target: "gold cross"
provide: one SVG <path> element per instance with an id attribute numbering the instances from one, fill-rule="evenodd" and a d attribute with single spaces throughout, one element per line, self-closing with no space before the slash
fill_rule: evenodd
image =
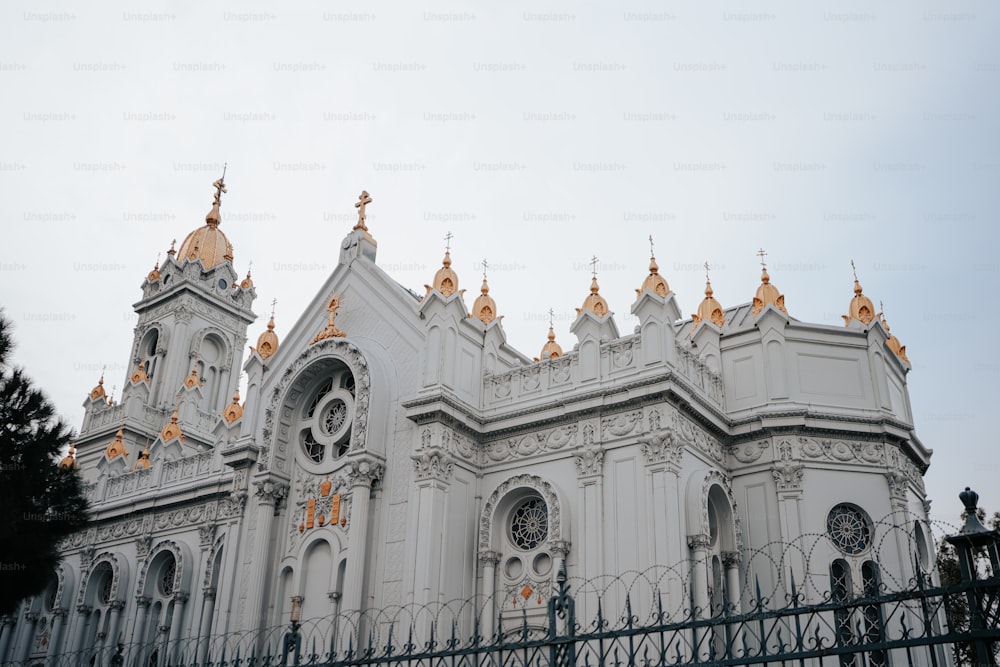
<path id="1" fill-rule="evenodd" d="M 762 268 L 766 269 L 766 264 L 764 260 L 764 258 L 767 254 L 761 247 L 756 254 L 761 258 L 761 262 Z"/>
<path id="2" fill-rule="evenodd" d="M 592 269 L 593 277 L 596 278 L 596 268 L 599 260 L 598 259 L 596 255 L 595 254 L 590 262 L 591 266 L 592 264 Z"/>
<path id="3" fill-rule="evenodd" d="M 358 210 L 359 219 L 357 223 L 353 229 L 357 230 L 368 231 L 366 224 L 366 215 L 365 208 L 367 204 L 372 203 L 372 200 L 367 191 L 362 191 L 359 197 L 359 201 L 354 205 Z"/>
<path id="4" fill-rule="evenodd" d="M 217 189 L 214 197 L 214 205 L 221 205 L 221 194 L 227 192 L 224 180 L 227 164 L 224 164 L 223 176 L 212 184 Z"/>
<path id="5" fill-rule="evenodd" d="M 450 251 L 450 241 L 453 237 L 453 234 L 449 231 L 444 238 L 445 238 L 446 242 L 446 251 Z"/>

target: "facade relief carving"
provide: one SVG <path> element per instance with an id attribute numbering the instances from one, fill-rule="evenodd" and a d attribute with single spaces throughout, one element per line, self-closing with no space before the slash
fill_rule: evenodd
<path id="1" fill-rule="evenodd" d="M 578 453 L 574 455 L 574 460 L 577 471 L 578 478 L 582 479 L 596 477 L 600 477 L 603 473 L 603 464 L 605 453 L 603 449 L 599 446 L 593 446 L 585 449 L 581 449 Z"/>

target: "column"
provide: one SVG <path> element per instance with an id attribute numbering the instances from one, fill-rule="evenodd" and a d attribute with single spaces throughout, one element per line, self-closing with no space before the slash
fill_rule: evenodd
<path id="1" fill-rule="evenodd" d="M 35 627 L 39 617 L 38 613 L 30 612 L 25 612 L 24 617 L 26 624 L 25 631 L 21 638 L 21 645 L 19 646 L 16 660 L 19 662 L 26 662 L 30 653 L 30 648 L 34 639 Z"/>
<path id="2" fill-rule="evenodd" d="M 167 649 L 166 654 L 167 664 L 174 664 L 178 659 L 178 642 L 181 631 L 185 604 L 188 598 L 187 593 L 179 592 L 173 596 L 173 612 L 170 622 Z"/>
<path id="3" fill-rule="evenodd" d="M 730 614 L 737 614 L 741 613 L 741 593 L 739 571 L 740 556 L 739 552 L 732 552 L 724 552 L 722 555 L 722 562 L 724 567 L 727 597 L 726 595 L 726 601 L 728 604 Z"/>
<path id="4" fill-rule="evenodd" d="M 15 627 L 15 618 L 11 615 L 5 615 L 0 620 L 1 627 L 0 628 L 0 663 L 6 662 L 6 656 L 9 649 L 11 640 Z"/>
<path id="5" fill-rule="evenodd" d="M 136 597 L 136 616 L 132 639 L 127 643 L 126 665 L 132 665 L 136 662 L 141 661 L 147 623 L 147 617 L 149 606 L 152 600 L 148 597 L 140 595 Z"/>
<path id="6" fill-rule="evenodd" d="M 802 535 L 799 504 L 803 491 L 802 484 L 804 473 L 804 466 L 795 462 L 790 444 L 782 443 L 779 447 L 780 458 L 771 469 L 772 477 L 776 486 L 782 540 L 787 544 L 795 543 Z M 806 569 L 804 557 L 799 550 L 790 550 L 788 561 L 791 572 L 791 576 L 795 578 L 796 586 L 807 596 L 804 601 L 808 602 L 809 593 L 814 587 L 804 585 Z M 791 582 L 785 582 L 785 590 L 788 595 L 791 591 Z M 779 582 L 786 573 L 778 573 Z"/>
<path id="7" fill-rule="evenodd" d="M 65 626 L 65 619 L 67 615 L 67 609 L 60 607 L 52 611 L 53 618 L 51 628 L 50 641 L 47 653 L 47 662 L 52 665 L 60 655 L 60 649 L 63 630 Z M 2 640 L 0 640 L 0 662 L 3 662 L 3 651 Z"/>
<path id="8" fill-rule="evenodd" d="M 414 549 L 416 557 L 414 577 L 414 595 L 418 605 L 438 602 L 444 594 L 442 587 L 442 573 L 450 564 L 443 561 L 442 547 L 445 537 L 445 524 L 447 490 L 452 477 L 454 465 L 446 451 L 436 448 L 424 448 L 413 455 L 414 475 L 417 490 L 413 500 L 417 511 Z"/>
<path id="9" fill-rule="evenodd" d="M 77 656 L 77 660 L 81 659 L 80 655 L 84 649 L 84 644 L 90 629 L 91 615 L 91 607 L 84 605 L 77 606 L 78 618 L 76 625 L 76 635 L 74 639 L 73 651 Z"/>
<path id="10" fill-rule="evenodd" d="M 371 487 L 374 481 L 382 477 L 383 466 L 370 456 L 353 461 L 350 476 L 351 492 L 350 533 L 347 566 L 345 577 L 342 608 L 345 613 L 360 612 L 363 606 L 362 597 L 366 562 L 367 534 Z"/>
<path id="11" fill-rule="evenodd" d="M 693 618 L 698 619 L 707 618 L 710 612 L 709 608 L 708 583 L 708 548 L 711 542 L 709 535 L 705 534 L 688 535 L 688 545 L 691 551 L 692 565 L 691 580 L 695 609 Z M 706 630 L 703 628 L 695 630 L 693 641 L 696 648 L 695 655 L 702 660 L 707 660 L 710 649 L 710 641 Z"/>
<path id="12" fill-rule="evenodd" d="M 109 606 L 110 611 L 109 613 L 108 634 L 112 648 L 122 641 L 120 634 L 121 612 L 125 605 L 124 601 L 120 600 L 113 600 Z"/>
<path id="13" fill-rule="evenodd" d="M 482 568 L 483 594 L 484 604 L 481 612 L 480 627 L 479 631 L 485 643 L 492 644 L 494 640 L 496 607 L 495 593 L 496 569 L 500 559 L 500 553 L 495 551 L 487 550 L 479 552 L 479 562 Z"/>
<path id="14" fill-rule="evenodd" d="M 267 558 L 275 508 L 287 496 L 288 485 L 265 478 L 254 482 L 255 488 L 255 496 L 257 503 L 254 539 L 249 561 L 252 565 L 250 584 L 246 599 L 247 617 L 245 630 L 260 630 L 262 614 L 263 593 L 266 584 L 265 579 L 267 572 Z"/>
<path id="15" fill-rule="evenodd" d="M 198 634 L 197 665 L 205 664 L 207 657 L 211 636 L 211 624 L 214 612 L 216 593 L 216 588 L 205 588 L 203 594 L 203 599 L 202 612 Z"/>

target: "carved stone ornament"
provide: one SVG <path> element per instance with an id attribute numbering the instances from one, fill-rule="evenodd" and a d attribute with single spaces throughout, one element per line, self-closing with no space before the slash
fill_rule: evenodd
<path id="1" fill-rule="evenodd" d="M 603 471 L 603 463 L 605 452 L 599 445 L 578 451 L 574 456 L 574 460 L 577 470 L 577 474 L 578 478 L 585 478 L 601 476 Z"/>
<path id="2" fill-rule="evenodd" d="M 213 523 L 206 523 L 198 526 L 200 548 L 203 550 L 207 550 L 212 546 L 216 531 L 216 525 Z"/>
<path id="3" fill-rule="evenodd" d="M 527 474 L 521 474 L 509 478 L 496 487 L 484 505 L 480 520 L 480 527 L 479 548 L 480 552 L 489 551 L 493 541 L 494 523 L 493 519 L 498 504 L 505 495 L 516 488 L 530 488 L 537 492 L 545 502 L 548 512 L 549 536 L 554 540 L 563 540 L 561 516 L 561 505 L 555 491 L 549 483 L 539 476 Z"/>
<path id="4" fill-rule="evenodd" d="M 351 471 L 349 474 L 349 482 L 352 487 L 366 487 L 370 488 L 373 482 L 383 477 L 384 470 L 384 466 L 374 458 L 366 456 L 351 462 Z"/>
<path id="5" fill-rule="evenodd" d="M 488 550 L 484 551 L 479 551 L 478 558 L 481 565 L 488 567 L 496 567 L 500 560 L 501 556 L 499 552 L 492 550 Z"/>
<path id="6" fill-rule="evenodd" d="M 268 480 L 254 481 L 255 491 L 255 496 L 261 504 L 277 504 L 288 495 L 288 485 L 281 483 Z"/>
<path id="7" fill-rule="evenodd" d="M 675 471 L 679 470 L 685 446 L 677 440 L 673 431 L 669 429 L 638 438 L 641 444 L 640 448 L 647 466 L 666 464 Z"/>
<path id="8" fill-rule="evenodd" d="M 418 482 L 432 479 L 443 482 L 449 482 L 452 476 L 454 464 L 447 453 L 434 449 L 426 449 L 419 451 L 413 455 L 415 478 Z"/>
<path id="9" fill-rule="evenodd" d="M 888 483 L 891 498 L 895 500 L 904 500 L 907 498 L 908 480 L 906 476 L 894 471 L 884 473 Z"/>
<path id="10" fill-rule="evenodd" d="M 149 554 L 152 544 L 152 535 L 142 535 L 136 539 L 135 546 L 138 560 L 145 559 Z"/>
<path id="11" fill-rule="evenodd" d="M 749 464 L 754 462 L 761 458 L 762 454 L 769 448 L 770 443 L 767 439 L 735 446 L 730 450 L 734 458 L 741 463 L 745 464 Z"/>
<path id="12" fill-rule="evenodd" d="M 777 486 L 778 491 L 801 491 L 802 487 L 802 480 L 804 472 L 804 466 L 787 463 L 782 463 L 772 468 L 772 476 Z"/>
<path id="13" fill-rule="evenodd" d="M 689 548 L 695 551 L 707 550 L 711 544 L 711 537 L 707 534 L 696 534 L 687 536 L 687 543 Z"/>

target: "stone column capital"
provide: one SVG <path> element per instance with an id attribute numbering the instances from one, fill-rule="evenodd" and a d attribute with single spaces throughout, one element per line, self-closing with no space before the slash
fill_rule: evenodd
<path id="1" fill-rule="evenodd" d="M 740 553 L 735 551 L 722 552 L 722 563 L 725 568 L 738 567 L 740 560 Z"/>
<path id="2" fill-rule="evenodd" d="M 687 541 L 689 548 L 697 552 L 707 550 L 711 543 L 710 535 L 706 534 L 695 534 L 687 536 Z"/>
<path id="3" fill-rule="evenodd" d="M 485 566 L 490 567 L 496 567 L 500 561 L 501 555 L 499 552 L 490 550 L 479 551 L 478 558 L 480 563 Z"/>
<path id="4" fill-rule="evenodd" d="M 384 467 L 380 461 L 371 455 L 363 455 L 351 461 L 351 470 L 349 474 L 349 483 L 352 488 L 361 487 L 371 488 L 373 482 L 382 478 L 384 473 Z"/>

